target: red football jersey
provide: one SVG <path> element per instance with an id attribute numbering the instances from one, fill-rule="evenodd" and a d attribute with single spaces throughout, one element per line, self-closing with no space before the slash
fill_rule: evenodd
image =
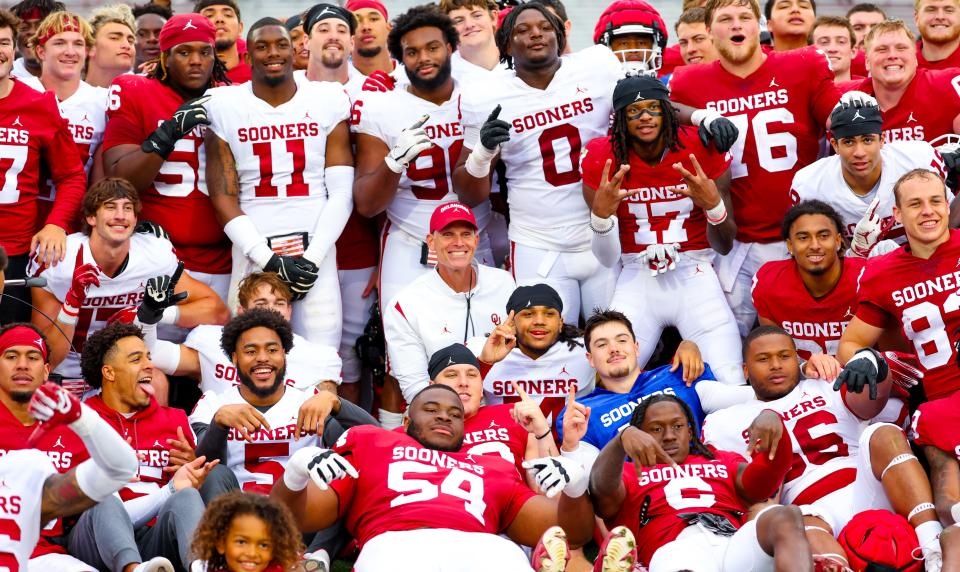
<path id="1" fill-rule="evenodd" d="M 206 186 L 203 141 L 204 127 L 200 126 L 176 143 L 174 152 L 169 155 L 152 184 L 139 193 L 143 206 L 140 218 L 160 224 L 168 233 L 187 270 L 206 273 L 225 274 L 231 272 L 231 244 L 217 220 Z M 107 150 L 118 145 L 131 144 L 139 146 L 162 122 L 170 118 L 184 100 L 178 93 L 158 80 L 136 75 L 122 75 L 115 79 L 110 89 L 109 120 L 104 134 L 103 149 Z"/>
<path id="2" fill-rule="evenodd" d="M 864 78 L 868 77 L 868 73 L 866 69 L 865 52 L 862 50 L 858 50 L 851 60 L 850 74 L 852 78 L 861 77 L 859 78 Z"/>
<path id="3" fill-rule="evenodd" d="M 67 120 L 61 116 L 55 96 L 52 92 L 39 92 L 15 79 L 11 92 L 1 100 L 0 111 L 0 244 L 9 256 L 27 254 L 34 231 L 38 208 L 37 199 L 41 182 L 50 177 L 58 190 L 57 197 L 46 221 L 69 231 L 76 225 L 83 195 L 86 189 L 86 175 Z"/>
<path id="4" fill-rule="evenodd" d="M 664 49 L 662 53 L 662 64 L 660 68 L 657 72 L 657 75 L 662 78 L 673 73 L 676 68 L 685 65 L 680 52 L 680 48 L 679 44 L 674 44 Z"/>
<path id="5" fill-rule="evenodd" d="M 480 406 L 477 414 L 464 420 L 464 439 L 461 451 L 470 455 L 498 455 L 516 466 L 521 475 L 524 470 L 521 465 L 524 460 L 529 433 L 510 416 L 514 404 Z"/>
<path id="6" fill-rule="evenodd" d="M 814 298 L 805 286 L 794 259 L 766 262 L 755 275 L 752 292 L 754 305 L 760 317 L 773 321 L 787 332 L 795 341 L 798 353 L 802 359 L 809 359 L 812 353 L 824 353 L 835 356 L 838 348 L 840 337 L 854 315 L 857 301 L 857 280 L 865 264 L 864 259 L 847 257 L 842 260 L 843 268 L 839 281 L 830 292 L 819 298 Z"/>
<path id="7" fill-rule="evenodd" d="M 774 242 L 780 240 L 780 226 L 784 215 L 790 206 L 789 192 L 794 173 L 817 159 L 825 124 L 840 95 L 825 55 L 812 47 L 784 52 L 769 52 L 760 68 L 744 79 L 728 72 L 719 61 L 677 68 L 670 81 L 673 101 L 696 107 L 717 110 L 739 128 L 739 138 L 730 151 L 733 159 L 731 166 L 733 211 L 738 226 L 737 239 L 743 242 Z"/>
<path id="8" fill-rule="evenodd" d="M 712 179 L 720 177 L 730 166 L 730 154 L 720 154 L 713 147 L 705 148 L 700 141 L 696 127 L 681 127 L 678 135 L 679 151 L 667 150 L 658 165 L 650 166 L 633 153 L 629 154 L 630 168 L 621 187 L 624 190 L 638 190 L 638 195 L 628 197 L 620 203 L 617 213 L 622 253 L 641 253 L 651 244 L 679 243 L 682 251 L 710 249 L 706 233 L 707 222 L 703 209 L 696 207 L 691 199 L 676 191 L 688 188 L 683 178 L 673 165 L 679 162 L 690 172 L 696 172 L 688 155 L 695 155 L 706 175 Z M 584 182 L 595 189 L 599 188 L 606 160 L 611 160 L 611 178 L 618 167 L 608 137 L 599 137 L 589 142 L 581 155 L 581 169 Z"/>
<path id="9" fill-rule="evenodd" d="M 933 70 L 944 70 L 950 68 L 960 68 L 960 49 L 956 49 L 946 58 L 932 62 L 926 60 L 922 53 L 922 38 L 917 43 L 917 52 L 918 68 L 923 68 Z M 960 70 L 955 70 L 956 73 Z"/>
<path id="10" fill-rule="evenodd" d="M 375 222 L 358 214 L 354 208 L 342 232 L 336 243 L 336 257 L 338 270 L 353 270 L 373 267 L 377 265 L 379 258 L 380 244 Z"/>
<path id="11" fill-rule="evenodd" d="M 953 133 L 953 122 L 960 109 L 960 69 L 935 70 L 918 68 L 915 76 L 908 86 L 897 105 L 892 108 L 882 110 L 884 142 L 907 140 L 924 140 L 936 146 L 935 140 L 943 135 Z M 855 89 L 874 95 L 872 79 L 868 78 L 855 82 L 845 83 L 844 87 Z"/>
<path id="12" fill-rule="evenodd" d="M 239 54 L 241 59 L 236 66 L 227 71 L 226 75 L 232 84 L 241 84 L 251 80 L 252 76 L 252 71 L 250 66 L 243 59 L 243 54 Z"/>
<path id="13" fill-rule="evenodd" d="M 912 438 L 915 444 L 922 446 L 932 446 L 957 456 L 960 461 L 960 391 L 948 397 L 931 401 L 921 404 L 913 415 L 912 424 Z"/>
<path id="14" fill-rule="evenodd" d="M 427 448 L 404 433 L 368 426 L 359 426 L 348 429 L 333 447 L 359 470 L 358 479 L 348 477 L 331 482 L 331 486 L 339 497 L 340 517 L 345 519 L 347 529 L 361 546 L 381 533 L 426 528 L 444 528 L 468 532 L 497 534 L 507 529 L 522 507 L 535 494 L 523 482 L 515 467 L 496 455 L 472 455 L 462 452 L 444 452 Z"/>
<path id="15" fill-rule="evenodd" d="M 644 469 L 638 477 L 633 463 L 625 463 L 622 477 L 626 493 L 620 512 L 606 523 L 610 528 L 620 525 L 627 526 L 636 537 L 639 560 L 648 565 L 654 553 L 662 546 L 674 540 L 689 524 L 678 515 L 688 513 L 709 513 L 724 516 L 737 528 L 742 526 L 747 507 L 736 492 L 735 481 L 740 464 L 746 461 L 738 454 L 716 450 L 714 460 L 692 454 L 680 465 L 682 474 L 667 463 Z M 648 498 L 650 504 L 644 508 Z"/>
<path id="16" fill-rule="evenodd" d="M 922 383 L 928 400 L 949 396 L 960 387 L 960 377 L 957 372 L 954 337 L 960 326 L 960 230 L 951 230 L 949 240 L 939 246 L 927 261 L 913 256 L 908 244 L 888 254 L 871 259 L 864 269 L 859 280 L 857 317 L 869 324 L 881 328 L 898 326 L 912 345 L 925 374 Z"/>
<path id="17" fill-rule="evenodd" d="M 72 430 L 65 426 L 59 426 L 44 435 L 33 447 L 47 454 L 57 471 L 61 474 L 65 473 L 90 457 L 82 441 Z M 10 451 L 25 449 L 27 440 L 35 429 L 34 425 L 25 426 L 5 407 L 0 404 L 0 456 Z M 64 535 L 63 520 L 58 518 L 46 524 L 41 532 L 41 537 L 32 555 L 34 557 L 50 553 L 67 554 L 66 549 L 43 538 Z"/>

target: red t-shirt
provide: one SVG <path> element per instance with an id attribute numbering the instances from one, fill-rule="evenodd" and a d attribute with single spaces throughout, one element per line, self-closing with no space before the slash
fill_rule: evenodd
<path id="1" fill-rule="evenodd" d="M 481 406 L 477 413 L 464 421 L 464 439 L 461 452 L 471 455 L 497 455 L 515 465 L 520 472 L 524 471 L 521 465 L 524 460 L 529 433 L 510 416 L 515 404 Z"/>
<path id="2" fill-rule="evenodd" d="M 798 353 L 802 359 L 809 359 L 812 353 L 824 353 L 835 356 L 838 348 L 840 337 L 854 315 L 857 304 L 857 280 L 865 264 L 864 259 L 847 257 L 842 260 L 843 269 L 839 281 L 830 292 L 819 298 L 814 298 L 805 286 L 796 263 L 793 259 L 766 262 L 755 275 L 752 292 L 754 305 L 760 317 L 773 321 L 795 339 Z"/>
<path id="3" fill-rule="evenodd" d="M 955 393 L 950 396 L 921 404 L 913 415 L 912 424 L 912 439 L 918 446 L 932 446 L 954 455 L 960 459 L 960 393 Z"/>
<path id="4" fill-rule="evenodd" d="M 207 191 L 203 139 L 205 129 L 202 125 L 180 140 L 161 168 L 152 184 L 139 193 L 143 206 L 140 218 L 160 224 L 168 233 L 187 270 L 215 274 L 226 274 L 231 272 L 231 244 L 218 221 Z M 164 121 L 170 118 L 184 101 L 178 93 L 158 80 L 136 75 L 122 75 L 115 79 L 110 91 L 109 120 L 104 134 L 103 149 L 107 150 L 119 145 L 130 144 L 138 146 Z"/>
<path id="5" fill-rule="evenodd" d="M 942 70 L 950 68 L 960 68 L 960 49 L 956 49 L 946 58 L 932 62 L 925 59 L 922 52 L 922 38 L 917 43 L 917 52 L 918 68 L 923 68 L 933 70 Z M 955 71 L 960 74 L 960 69 Z"/>
<path id="6" fill-rule="evenodd" d="M 624 190 L 639 190 L 638 195 L 628 197 L 620 203 L 617 213 L 622 253 L 641 253 L 651 244 L 679 243 L 684 251 L 710 248 L 706 233 L 706 217 L 703 209 L 696 207 L 691 199 L 678 193 L 676 189 L 686 189 L 687 185 L 673 165 L 679 161 L 689 172 L 696 172 L 688 156 L 695 155 L 706 175 L 712 179 L 720 177 L 730 167 L 730 154 L 719 154 L 714 147 L 705 148 L 701 143 L 695 127 L 681 127 L 678 138 L 681 149 L 676 151 L 668 150 L 656 166 L 650 166 L 633 153 L 629 154 L 630 168 L 621 187 Z M 608 137 L 590 140 L 581 156 L 581 167 L 584 183 L 595 189 L 599 188 L 606 160 L 612 160 L 610 178 L 616 171 L 618 166 Z"/>
<path id="7" fill-rule="evenodd" d="M 728 72 L 719 61 L 676 68 L 670 82 L 673 101 L 696 107 L 717 110 L 738 127 L 740 136 L 731 150 L 731 165 L 733 213 L 738 226 L 737 239 L 742 242 L 774 242 L 780 240 L 780 226 L 784 215 L 790 206 L 789 192 L 794 173 L 817 159 L 826 122 L 840 95 L 826 57 L 813 47 L 783 52 L 769 52 L 760 68 L 744 79 Z"/>
<path id="8" fill-rule="evenodd" d="M 40 92 L 14 79 L 12 91 L 0 101 L 0 244 L 9 256 L 28 254 L 34 232 L 38 209 L 37 199 L 41 182 L 50 177 L 59 192 L 45 223 L 58 225 L 69 233 L 77 223 L 82 199 L 86 189 L 86 174 L 68 122 L 61 115 L 53 92 Z"/>
<path id="9" fill-rule="evenodd" d="M 350 429 L 341 436 L 334 449 L 358 468 L 359 478 L 348 477 L 331 482 L 331 487 L 339 496 L 340 517 L 345 519 L 346 528 L 361 546 L 381 533 L 426 528 L 444 528 L 468 532 L 497 534 L 507 529 L 523 506 L 535 494 L 523 482 L 514 466 L 497 455 L 472 455 L 461 452 L 444 452 L 427 448 L 405 434 L 370 426 L 358 426 Z"/>
<path id="10" fill-rule="evenodd" d="M 960 377 L 957 372 L 955 344 L 953 340 L 960 327 L 960 263 L 960 231 L 951 229 L 949 240 L 939 246 L 927 261 L 913 256 L 908 244 L 886 255 L 870 259 L 859 279 L 857 317 L 877 328 L 900 327 L 906 339 L 911 342 L 924 373 L 922 382 L 927 398 L 931 400 L 949 396 L 960 387 Z"/>
<path id="11" fill-rule="evenodd" d="M 242 54 L 240 54 L 241 60 L 236 66 L 227 71 L 226 75 L 234 85 L 244 83 L 251 80 L 252 76 L 250 67 L 242 58 Z"/>
<path id="12" fill-rule="evenodd" d="M 662 546 L 674 540 L 689 524 L 678 515 L 686 513 L 709 513 L 724 516 L 738 529 L 743 523 L 747 507 L 736 492 L 735 481 L 740 464 L 746 461 L 738 454 L 716 450 L 714 460 L 691 454 L 680 466 L 685 474 L 679 475 L 671 465 L 663 464 L 644 469 L 638 477 L 633 463 L 625 463 L 622 478 L 627 492 L 618 515 L 606 521 L 610 528 L 621 525 L 627 526 L 636 537 L 639 560 L 648 566 L 654 553 Z M 648 498 L 649 506 L 641 510 Z M 642 515 L 646 522 L 639 522 Z"/>

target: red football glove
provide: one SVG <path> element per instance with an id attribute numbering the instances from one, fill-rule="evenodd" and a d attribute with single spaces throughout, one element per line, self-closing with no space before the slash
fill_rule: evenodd
<path id="1" fill-rule="evenodd" d="M 128 306 L 117 311 L 107 319 L 107 325 L 117 322 L 122 323 L 133 323 L 137 316 L 138 306 Z"/>
<path id="2" fill-rule="evenodd" d="M 35 391 L 28 406 L 28 411 L 30 415 L 40 422 L 28 439 L 27 446 L 31 447 L 53 428 L 75 422 L 81 416 L 81 404 L 79 399 L 57 384 L 50 382 L 46 382 Z"/>
<path id="3" fill-rule="evenodd" d="M 891 351 L 887 351 L 882 354 L 889 367 L 891 379 L 894 385 L 895 392 L 901 395 L 907 395 L 910 389 L 920 383 L 924 376 L 921 366 L 916 355 L 901 352 Z"/>
<path id="4" fill-rule="evenodd" d="M 88 288 L 92 285 L 99 287 L 100 283 L 99 277 L 100 273 L 99 267 L 93 263 L 83 264 L 83 247 L 81 246 L 78 250 L 70 288 L 66 294 L 63 304 L 62 318 L 66 318 L 66 323 L 76 323 L 76 318 L 85 300 Z"/>
<path id="5" fill-rule="evenodd" d="M 396 80 L 384 71 L 378 70 L 370 74 L 362 85 L 362 91 L 388 92 L 393 91 L 396 85 Z"/>

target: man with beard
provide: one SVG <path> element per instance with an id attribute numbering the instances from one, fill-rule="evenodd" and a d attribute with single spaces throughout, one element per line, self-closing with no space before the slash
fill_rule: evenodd
<path id="1" fill-rule="evenodd" d="M 136 6 L 132 9 L 137 27 L 136 36 L 136 64 L 135 69 L 139 71 L 145 62 L 159 59 L 161 51 L 159 44 L 159 35 L 165 23 L 174 16 L 170 8 L 150 2 L 142 5 Z"/>
<path id="2" fill-rule="evenodd" d="M 917 0 L 915 4 L 915 21 L 921 37 L 917 47 L 918 66 L 921 68 L 941 70 L 960 66 L 960 16 L 960 2 L 956 0 Z"/>
<path id="3" fill-rule="evenodd" d="M 232 84 L 241 84 L 251 79 L 251 63 L 245 59 L 246 52 L 240 52 L 239 39 L 244 29 L 238 4 L 232 0 L 200 0 L 194 6 L 192 12 L 200 14 L 209 20 L 216 30 L 216 44 L 217 58 L 223 63 L 227 71 L 227 76 Z"/>
<path id="4" fill-rule="evenodd" d="M 387 38 L 391 28 L 388 13 L 384 4 L 378 0 L 349 0 L 344 7 L 354 15 L 357 23 L 353 39 L 353 46 L 350 61 L 350 72 L 351 82 L 361 84 L 364 91 L 390 91 L 398 85 L 406 84 L 407 79 L 398 60 L 392 58 L 387 48 Z"/>
<path id="5" fill-rule="evenodd" d="M 159 39 L 160 59 L 154 69 L 145 76 L 128 74 L 117 78 L 111 86 L 107 114 L 109 119 L 104 134 L 104 168 L 107 175 L 126 179 L 135 187 L 143 203 L 143 219 L 163 227 L 192 276 L 214 289 L 225 300 L 229 288 L 230 244 L 216 218 L 207 189 L 203 168 L 206 160 L 203 137 L 207 121 L 202 107 L 194 100 L 210 87 L 227 82 L 226 71 L 214 51 L 215 29 L 206 19 L 197 14 L 180 14 L 169 19 L 161 30 Z"/>
<path id="6" fill-rule="evenodd" d="M 594 522 L 589 498 L 584 495 L 587 483 L 585 471 L 571 460 L 550 456 L 525 462 L 547 495 L 536 495 L 523 482 L 514 465 L 497 455 L 473 455 L 461 451 L 464 439 L 464 407 L 456 391 L 444 385 L 430 385 L 418 392 L 410 403 L 404 432 L 360 427 L 347 431 L 333 450 L 306 448 L 294 455 L 270 495 L 289 506 L 302 531 L 322 529 L 342 517 L 361 548 L 354 569 L 360 572 L 385 570 L 410 571 L 426 569 L 465 572 L 495 569 L 513 571 L 530 570 L 529 562 L 518 546 L 496 534 L 503 533 L 516 543 L 532 547 L 549 527 L 560 524 L 572 543 L 583 543 L 591 534 Z"/>
<path id="7" fill-rule="evenodd" d="M 224 326 L 220 347 L 231 359 L 241 385 L 219 393 L 211 391 L 205 392 L 188 419 L 198 438 L 196 453 L 212 461 L 217 459 L 232 470 L 240 487 L 246 491 L 268 493 L 278 479 L 293 453 L 305 447 L 319 445 L 326 418 L 339 412 L 340 401 L 332 391 L 305 391 L 286 385 L 286 356 L 293 346 L 293 334 L 289 323 L 276 311 L 254 308 L 241 314 Z M 227 479 L 216 484 L 222 493 L 232 485 Z"/>
<path id="8" fill-rule="evenodd" d="M 41 21 L 52 12 L 66 10 L 63 2 L 48 0 L 23 0 L 11 7 L 11 12 L 21 20 L 16 32 L 16 54 L 20 56 L 13 62 L 10 77 L 25 78 L 32 76 L 38 77 L 41 72 L 41 64 L 34 51 L 28 47 L 28 43 L 33 37 Z"/>
<path id="9" fill-rule="evenodd" d="M 235 306 L 239 281 L 251 272 L 260 270 L 277 272 L 291 289 L 295 301 L 292 319 L 294 328 L 310 341 L 338 348 L 341 334 L 341 307 L 334 245 L 343 230 L 352 208 L 353 158 L 347 122 L 351 103 L 340 85 L 329 82 L 313 82 L 293 74 L 293 47 L 287 30 L 275 18 L 264 18 L 252 25 L 247 37 L 253 77 L 248 84 L 210 89 L 205 107 L 210 123 L 205 135 L 207 184 L 217 217 L 234 246 L 229 303 Z"/>
<path id="10" fill-rule="evenodd" d="M 907 413 L 899 400 L 889 398 L 893 383 L 885 364 L 879 380 L 869 393 L 845 387 L 836 392 L 824 379 L 809 378 L 803 381 L 795 344 L 786 332 L 776 326 L 759 326 L 743 341 L 744 372 L 755 393 L 756 398 L 709 415 L 703 425 L 704 444 L 714 448 L 743 454 L 751 450 L 745 436 L 751 419 L 764 410 L 772 410 L 782 418 L 792 442 L 793 458 L 790 470 L 783 479 L 780 502 L 802 506 L 809 540 L 814 554 L 835 559 L 843 557 L 844 551 L 834 538 L 853 516 L 865 510 L 881 508 L 895 512 L 907 519 L 916 530 L 927 571 L 940 571 L 941 549 L 938 539 L 942 527 L 938 521 L 929 482 L 900 427 Z"/>

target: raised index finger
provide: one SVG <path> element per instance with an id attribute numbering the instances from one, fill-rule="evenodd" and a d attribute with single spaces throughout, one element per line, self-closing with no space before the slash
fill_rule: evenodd
<path id="1" fill-rule="evenodd" d="M 702 176 L 706 174 L 705 173 L 702 168 L 696 156 L 696 155 L 692 154 L 688 154 L 695 171 L 697 172 L 698 176 Z"/>
<path id="2" fill-rule="evenodd" d="M 184 270 L 184 265 L 183 261 L 178 261 L 177 266 L 171 278 L 170 284 L 170 288 L 174 290 L 181 277 Z"/>
<path id="3" fill-rule="evenodd" d="M 502 109 L 502 107 L 499 103 L 490 114 L 488 117 L 488 121 L 492 121 L 497 119 Z"/>
<path id="4" fill-rule="evenodd" d="M 518 383 L 511 378 L 510 382 L 512 386 L 522 401 L 532 401 L 530 397 Z"/>
<path id="5" fill-rule="evenodd" d="M 415 129 L 419 128 L 429 119 L 430 115 L 428 114 L 424 114 L 416 123 L 412 125 L 412 128 Z"/>

